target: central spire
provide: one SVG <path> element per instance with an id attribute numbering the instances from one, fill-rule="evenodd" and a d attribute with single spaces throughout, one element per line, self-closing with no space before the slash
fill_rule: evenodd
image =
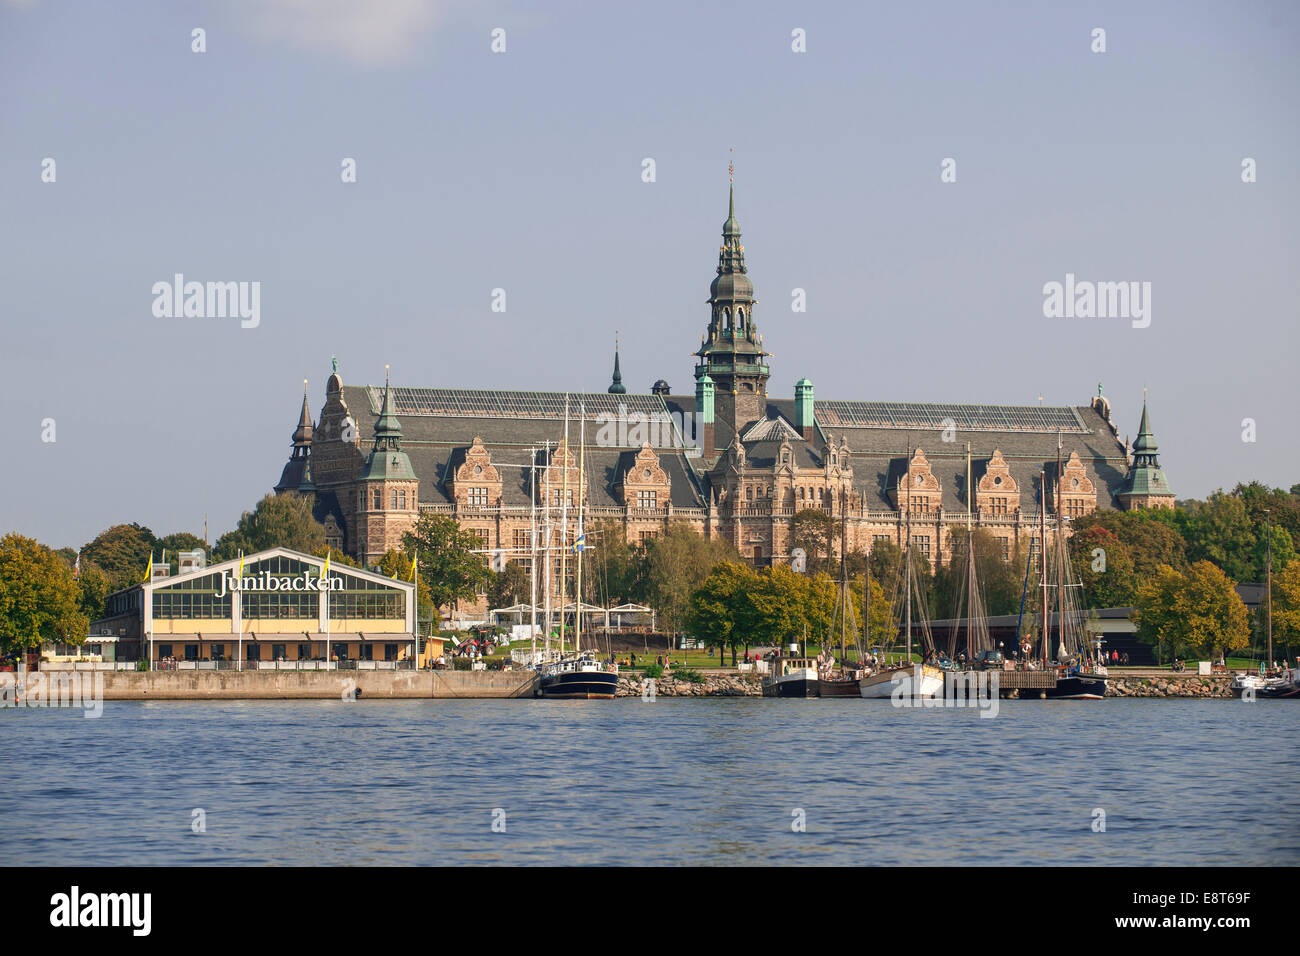
<path id="1" fill-rule="evenodd" d="M 766 402 L 766 383 L 769 373 L 765 360 L 767 356 L 752 315 L 756 304 L 753 284 L 747 274 L 740 228 L 735 213 L 733 161 L 729 166 L 729 194 L 728 217 L 724 223 L 716 275 L 710 286 L 710 322 L 697 355 L 696 378 L 707 375 L 716 386 L 718 420 L 737 429 L 763 415 Z"/>

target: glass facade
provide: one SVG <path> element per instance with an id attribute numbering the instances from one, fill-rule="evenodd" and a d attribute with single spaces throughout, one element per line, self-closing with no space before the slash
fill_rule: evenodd
<path id="1" fill-rule="evenodd" d="M 320 598 L 319 592 L 302 590 L 246 590 L 241 593 L 242 619 L 247 620 L 315 620 L 319 618 Z M 308 578 L 319 578 L 320 568 L 286 556 L 275 556 L 258 562 L 246 564 L 244 570 L 244 578 L 255 577 L 260 580 L 263 572 L 274 578 L 303 579 L 304 572 Z"/>
<path id="2" fill-rule="evenodd" d="M 364 620 L 383 619 L 403 619 L 405 615 L 404 591 L 377 582 L 359 578 L 340 572 L 337 576 L 343 579 L 344 590 L 332 589 L 329 594 L 329 616 L 331 620 L 350 619 Z M 332 569 L 330 577 L 336 577 Z"/>
<path id="3" fill-rule="evenodd" d="M 154 620 L 199 619 L 229 619 L 232 615 L 232 597 L 228 590 L 222 598 L 217 596 L 222 589 L 221 575 L 213 573 L 190 581 L 184 581 L 154 590 L 152 615 Z"/>

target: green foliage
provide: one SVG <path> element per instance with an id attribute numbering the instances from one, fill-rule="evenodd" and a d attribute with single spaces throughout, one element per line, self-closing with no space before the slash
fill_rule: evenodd
<path id="1" fill-rule="evenodd" d="M 159 539 L 156 543 L 158 551 L 157 559 L 161 560 L 162 553 L 166 552 L 168 563 L 173 573 L 177 572 L 179 568 L 178 551 L 206 550 L 203 539 L 189 532 L 176 532 Z"/>
<path id="2" fill-rule="evenodd" d="M 144 578 L 151 553 L 156 553 L 157 541 L 149 529 L 138 524 L 117 524 L 102 532 L 82 548 L 81 554 L 83 565 L 87 560 L 92 561 L 102 569 L 109 578 L 111 590 L 115 591 L 140 583 Z"/>
<path id="3" fill-rule="evenodd" d="M 422 512 L 414 528 L 403 537 L 403 547 L 409 553 L 418 554 L 421 579 L 427 579 L 429 596 L 437 609 L 450 606 L 461 600 L 471 599 L 477 590 L 487 588 L 491 575 L 485 555 L 473 553 L 480 545 L 479 537 L 462 528 L 451 516 Z"/>
<path id="4" fill-rule="evenodd" d="M 1018 609 L 1024 584 L 1024 573 L 1027 549 L 1023 555 L 1018 552 L 1007 558 L 1003 558 L 1002 541 L 986 529 L 975 527 L 969 535 L 974 544 L 977 581 L 987 614 L 996 615 L 1013 613 Z M 941 566 L 934 572 L 930 605 L 932 617 L 937 620 L 966 614 L 965 598 L 968 574 L 968 531 L 962 527 L 952 531 L 953 560 L 947 565 Z"/>
<path id="5" fill-rule="evenodd" d="M 644 599 L 645 581 L 645 550 L 628 543 L 623 522 L 612 519 L 603 519 L 592 524 L 587 531 L 588 545 L 586 554 L 584 586 L 585 599 L 590 603 L 616 605 L 626 603 L 642 603 Z"/>
<path id="6" fill-rule="evenodd" d="M 666 631 L 680 632 L 686 629 L 692 594 L 706 579 L 716 565 L 736 556 L 733 548 L 726 541 L 706 538 L 694 531 L 686 521 L 677 520 L 671 523 L 663 535 L 648 542 L 645 548 L 645 600 L 658 610 L 660 621 Z"/>
<path id="7" fill-rule="evenodd" d="M 314 518 L 310 498 L 296 494 L 267 494 L 257 504 L 252 512 L 243 512 L 234 530 L 223 535 L 217 540 L 213 553 L 216 561 L 230 560 L 240 553 L 249 554 L 275 547 L 281 547 L 310 554 L 325 554 L 325 531 L 323 525 Z"/>
<path id="8" fill-rule="evenodd" d="M 1273 597 L 1273 624 L 1275 644 L 1280 642 L 1289 647 L 1300 644 L 1300 560 L 1292 560 L 1279 572 L 1275 572 L 1273 579 L 1274 592 Z"/>
<path id="9" fill-rule="evenodd" d="M 1082 581 L 1085 604 L 1090 607 L 1131 607 L 1136 593 L 1137 583 L 1134 564 L 1128 548 L 1113 531 L 1101 526 L 1091 526 L 1075 531 L 1067 545 L 1077 580 Z"/>
<path id="10" fill-rule="evenodd" d="M 529 574 L 518 561 L 508 561 L 503 572 L 493 572 L 487 591 L 487 595 L 490 608 L 506 607 L 522 603 L 527 605 L 531 596 L 531 586 Z M 584 570 L 584 591 L 591 593 L 589 585 L 593 575 L 590 563 L 586 563 Z"/>
<path id="11" fill-rule="evenodd" d="M 1207 560 L 1194 562 L 1185 573 L 1163 565 L 1154 577 L 1138 587 L 1135 598 L 1136 618 L 1139 639 L 1160 649 L 1162 658 L 1191 656 L 1211 659 L 1222 653 L 1247 647 L 1250 641 L 1250 629 L 1245 605 L 1235 591 L 1234 582 L 1219 568 Z"/>
<path id="12" fill-rule="evenodd" d="M 714 566 L 704 581 L 692 592 L 687 618 L 688 626 L 692 633 L 707 644 L 720 648 L 731 647 L 734 667 L 737 645 L 751 643 L 750 632 L 754 610 L 749 593 L 757 587 L 758 575 L 751 567 L 738 561 L 724 561 Z"/>
<path id="13" fill-rule="evenodd" d="M 83 643 L 88 633 L 89 619 L 80 609 L 81 591 L 66 561 L 50 549 L 34 540 L 11 532 L 0 539 L 0 651 L 9 654 L 35 648 L 47 642 Z"/>
<path id="14" fill-rule="evenodd" d="M 1077 533 L 1091 527 L 1103 527 L 1115 534 L 1125 546 L 1132 561 L 1136 578 L 1142 580 L 1154 577 L 1162 565 L 1181 571 L 1187 567 L 1186 546 L 1176 527 L 1171 512 L 1142 509 L 1128 512 L 1098 511 L 1073 521 L 1073 532 Z"/>
<path id="15" fill-rule="evenodd" d="M 680 668 L 674 667 L 672 671 L 673 678 L 695 684 L 704 684 L 705 678 L 699 671 L 683 667 Z"/>
<path id="16" fill-rule="evenodd" d="M 83 558 L 80 565 L 80 573 L 76 579 L 79 591 L 78 605 L 81 612 L 92 622 L 103 617 L 106 598 L 113 589 L 109 576 L 94 562 Z"/>
<path id="17" fill-rule="evenodd" d="M 651 679 L 657 679 L 662 677 L 664 673 L 664 667 L 657 663 L 648 663 L 643 670 L 643 677 Z"/>

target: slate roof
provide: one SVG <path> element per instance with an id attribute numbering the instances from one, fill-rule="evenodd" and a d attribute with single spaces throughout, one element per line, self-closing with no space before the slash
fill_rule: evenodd
<path id="1" fill-rule="evenodd" d="M 1017 406 L 863 402 L 820 400 L 815 404 L 816 438 L 810 445 L 794 429 L 794 398 L 768 399 L 765 418 L 745 429 L 748 465 L 768 469 L 777 461 L 782 437 L 789 438 L 797 467 L 820 469 L 822 445 L 847 440 L 855 487 L 871 510 L 894 510 L 887 494 L 906 470 L 908 448 L 922 448 L 942 486 L 942 508 L 965 511 L 965 443 L 972 444 L 972 484 L 978 481 L 995 449 L 1001 451 L 1020 490 L 1020 508 L 1035 511 L 1040 471 L 1055 473 L 1058 431 L 1062 441 L 1062 461 L 1076 450 L 1098 488 L 1098 508 L 1119 508 L 1115 495 L 1123 490 L 1129 466 L 1124 447 L 1108 421 L 1091 406 Z M 523 507 L 529 503 L 529 450 L 560 442 L 564 435 L 563 393 L 393 388 L 393 396 L 402 428 L 402 447 L 419 479 L 419 499 L 424 502 L 451 502 L 445 481 L 475 437 L 482 438 L 502 476 L 504 503 Z M 648 436 L 670 478 L 673 507 L 695 508 L 707 506 L 706 464 L 686 456 L 680 433 L 668 426 L 637 437 L 606 430 L 607 445 L 598 445 L 599 416 L 616 414 L 620 403 L 629 412 L 690 419 L 694 414 L 694 395 L 614 395 L 603 393 L 570 393 L 570 442 L 577 450 L 577 406 L 587 405 L 587 465 L 593 506 L 618 506 L 613 490 L 626 453 L 639 451 L 641 439 Z M 354 417 L 363 450 L 371 443 L 383 393 L 376 386 L 343 386 L 344 397 Z M 715 425 L 715 447 L 720 455 L 735 438 L 735 432 L 720 420 Z M 955 441 L 943 442 L 941 429 L 947 419 L 956 425 Z"/>
<path id="2" fill-rule="evenodd" d="M 474 438 L 481 437 L 502 477 L 502 496 L 505 506 L 529 505 L 529 448 L 537 448 L 539 466 L 544 461 L 542 450 L 548 440 L 553 446 L 564 438 L 564 393 L 393 388 L 395 408 L 402 427 L 402 448 L 419 480 L 418 497 L 421 502 L 452 502 L 447 480 L 461 462 Z M 629 414 L 660 414 L 665 424 L 672 411 L 658 395 L 571 393 L 569 440 L 576 456 L 579 440 L 578 409 L 586 405 L 586 468 L 590 484 L 589 503 L 597 507 L 618 507 L 613 491 L 621 454 L 641 449 L 641 438 L 632 427 L 620 435 L 616 427 L 606 429 L 612 442 L 624 438 L 624 444 L 596 445 L 602 427 L 597 415 L 616 416 L 621 403 Z M 671 482 L 670 498 L 675 508 L 698 508 L 706 504 L 686 458 L 680 433 L 666 424 L 646 431 Z M 343 386 L 344 398 L 355 420 L 362 448 L 369 447 L 379 412 L 382 389 L 372 386 Z"/>

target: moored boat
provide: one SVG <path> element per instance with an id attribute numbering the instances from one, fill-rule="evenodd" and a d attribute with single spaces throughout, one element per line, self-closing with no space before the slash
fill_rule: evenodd
<path id="1" fill-rule="evenodd" d="M 592 653 L 580 653 L 563 657 L 558 660 L 545 663 L 539 668 L 539 679 L 541 696 L 550 699 L 613 699 L 616 694 L 618 678 L 617 666 L 598 661 Z"/>
<path id="2" fill-rule="evenodd" d="M 816 698 L 820 696 L 820 688 L 817 670 L 813 659 L 805 658 L 777 658 L 773 663 L 773 673 L 764 677 L 762 685 L 762 696 L 767 697 L 794 698 Z"/>
<path id="3" fill-rule="evenodd" d="M 942 695 L 944 686 L 944 671 L 932 664 L 903 664 L 898 666 L 884 669 L 859 679 L 859 693 L 862 698 L 870 699 L 891 698 L 900 684 L 904 689 L 904 695 L 910 698 L 923 697 L 934 697 Z"/>

